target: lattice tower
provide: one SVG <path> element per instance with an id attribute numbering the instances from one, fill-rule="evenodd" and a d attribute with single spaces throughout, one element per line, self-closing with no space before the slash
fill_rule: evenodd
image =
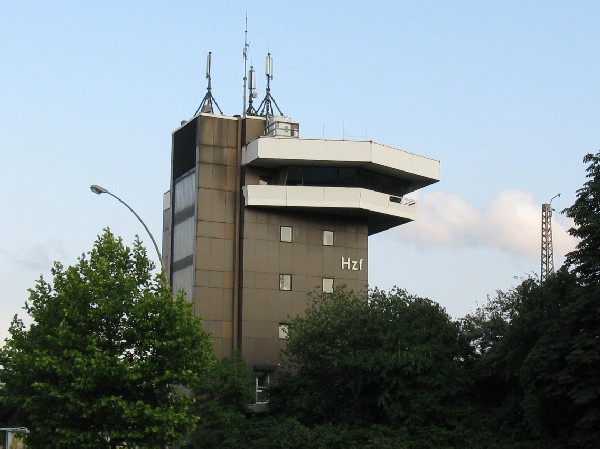
<path id="1" fill-rule="evenodd" d="M 551 220 L 552 216 L 552 209 L 551 204 L 547 203 L 542 205 L 542 220 L 541 243 L 541 280 L 543 281 L 554 272 L 553 248 Z"/>

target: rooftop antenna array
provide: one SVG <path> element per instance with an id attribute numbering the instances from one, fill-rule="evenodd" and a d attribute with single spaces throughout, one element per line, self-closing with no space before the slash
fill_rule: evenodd
<path id="1" fill-rule="evenodd" d="M 206 65 L 206 78 L 208 81 L 207 91 L 200 105 L 196 111 L 194 116 L 200 112 L 213 114 L 213 103 L 217 108 L 222 116 L 223 114 L 216 100 L 212 95 L 211 88 L 211 62 L 212 56 L 210 51 L 207 56 Z"/>
<path id="2" fill-rule="evenodd" d="M 554 272 L 554 265 L 551 222 L 553 208 L 551 206 L 552 200 L 555 198 L 560 197 L 560 193 L 552 198 L 549 203 L 542 204 L 542 220 L 541 243 L 541 271 L 540 275 L 541 281 L 543 281 Z"/>
<path id="3" fill-rule="evenodd" d="M 273 104 L 276 107 L 280 115 L 283 116 L 283 114 L 277 104 L 275 100 L 270 93 L 270 82 L 273 78 L 273 60 L 269 52 L 265 62 L 265 71 L 267 82 L 266 93 L 265 97 L 261 103 L 258 108 L 259 114 L 261 116 L 270 117 L 268 116 L 274 116 Z"/>

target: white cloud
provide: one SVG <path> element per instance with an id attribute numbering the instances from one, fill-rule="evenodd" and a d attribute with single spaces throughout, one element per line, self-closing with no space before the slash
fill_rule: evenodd
<path id="1" fill-rule="evenodd" d="M 417 202 L 417 218 L 415 222 L 397 229 L 395 233 L 404 240 L 419 243 L 465 247 L 491 247 L 533 258 L 540 257 L 541 235 L 541 204 L 535 203 L 532 194 L 514 189 L 510 189 L 499 193 L 484 210 L 478 210 L 456 195 L 439 192 L 422 195 L 417 194 L 413 196 Z M 566 232 L 573 225 L 571 220 L 555 212 L 552 224 L 554 254 L 561 257 L 575 248 L 576 240 Z"/>

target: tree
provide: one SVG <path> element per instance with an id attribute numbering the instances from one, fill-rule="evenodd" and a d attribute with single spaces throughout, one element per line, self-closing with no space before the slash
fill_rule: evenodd
<path id="1" fill-rule="evenodd" d="M 582 283 L 591 286 L 600 284 L 600 152 L 596 154 L 588 154 L 583 158 L 584 163 L 589 163 L 586 176 L 588 180 L 581 189 L 577 190 L 577 198 L 574 204 L 563 211 L 566 215 L 574 220 L 575 226 L 570 229 L 569 233 L 580 240 L 575 250 L 566 255 L 566 265 L 572 268 Z"/>
<path id="2" fill-rule="evenodd" d="M 536 337 L 519 370 L 519 378 L 525 394 L 524 407 L 527 419 L 535 432 L 551 436 L 557 441 L 570 447 L 585 448 L 600 448 L 600 224 L 600 153 L 586 155 L 582 161 L 589 164 L 586 169 L 588 181 L 578 190 L 575 203 L 564 211 L 576 224 L 568 232 L 580 240 L 575 250 L 567 255 L 565 265 L 557 274 L 531 291 L 530 297 L 525 299 L 522 313 L 514 324 L 517 329 L 530 328 L 537 329 Z"/>
<path id="3" fill-rule="evenodd" d="M 568 254 L 563 267 L 543 282 L 533 279 L 526 279 L 499 302 L 490 302 L 484 312 L 469 318 L 465 329 L 469 331 L 477 354 L 475 364 L 476 390 L 484 407 L 501 411 L 494 414 L 499 427 L 521 431 L 521 438 L 527 438 L 528 432 L 544 442 L 543 446 L 590 448 L 600 447 L 600 280 L 600 153 L 585 155 L 588 181 L 578 190 L 576 202 L 564 212 L 575 221 L 575 226 L 569 230 L 570 234 L 580 239 L 576 249 Z M 527 428 L 519 428 L 522 422 Z"/>
<path id="4" fill-rule="evenodd" d="M 388 293 L 378 290 L 370 291 L 369 296 L 338 289 L 333 293 L 315 294 L 304 316 L 292 319 L 289 324 L 289 338 L 285 352 L 287 362 L 296 373 L 285 380 L 273 391 L 271 403 L 274 412 L 290 410 L 304 422 L 314 424 L 326 423 L 406 425 L 415 428 L 428 425 L 446 425 L 452 418 L 452 408 L 460 399 L 467 382 L 460 367 L 458 327 L 439 305 L 429 300 L 412 296 L 403 290 L 396 289 Z"/>
<path id="5" fill-rule="evenodd" d="M 547 325 L 525 361 L 521 374 L 522 382 L 527 391 L 525 407 L 534 427 L 538 432 L 547 432 L 561 438 L 571 447 L 586 448 L 600 447 L 600 242 L 600 153 L 585 155 L 583 162 L 589 164 L 586 169 L 588 181 L 578 190 L 575 203 L 563 212 L 575 222 L 569 233 L 580 240 L 575 250 L 567 254 L 565 268 L 544 286 L 544 302 L 555 305 L 547 321 Z"/>
<path id="6" fill-rule="evenodd" d="M 202 417 L 200 424 L 191 439 L 192 446 L 200 448 L 217 448 L 240 447 L 240 442 L 242 431 L 246 425 L 247 405 L 253 402 L 255 393 L 254 378 L 237 350 L 231 356 L 217 361 L 206 378 L 194 390 L 197 400 L 195 406 Z"/>
<path id="7" fill-rule="evenodd" d="M 20 409 L 26 418 L 29 429 L 27 443 L 30 448 L 108 448 L 123 444 L 145 448 L 159 448 L 179 441 L 190 431 L 198 417 L 191 411 L 192 399 L 181 390 L 195 385 L 213 363 L 212 347 L 208 336 L 181 293 L 174 298 L 162 274 L 152 276 L 153 265 L 137 238 L 132 248 L 127 247 L 106 229 L 88 254 L 81 257 L 76 265 L 66 268 L 56 262 L 51 271 L 54 282 L 50 283 L 41 278 L 31 290 L 25 309 L 34 322 L 28 329 L 16 316 L 10 328 L 10 337 L 0 352 L 0 382 L 4 383 L 3 401 Z"/>

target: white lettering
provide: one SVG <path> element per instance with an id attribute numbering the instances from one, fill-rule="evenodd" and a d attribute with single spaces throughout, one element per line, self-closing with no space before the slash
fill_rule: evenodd
<path id="1" fill-rule="evenodd" d="M 362 271 L 362 268 L 364 260 L 365 259 L 353 260 L 350 257 L 346 258 L 342 256 L 341 259 L 341 269 L 343 270 Z"/>
<path id="2" fill-rule="evenodd" d="M 341 260 L 341 269 L 350 269 L 350 266 L 351 262 L 350 258 L 347 258 L 347 261 L 342 255 Z"/>

